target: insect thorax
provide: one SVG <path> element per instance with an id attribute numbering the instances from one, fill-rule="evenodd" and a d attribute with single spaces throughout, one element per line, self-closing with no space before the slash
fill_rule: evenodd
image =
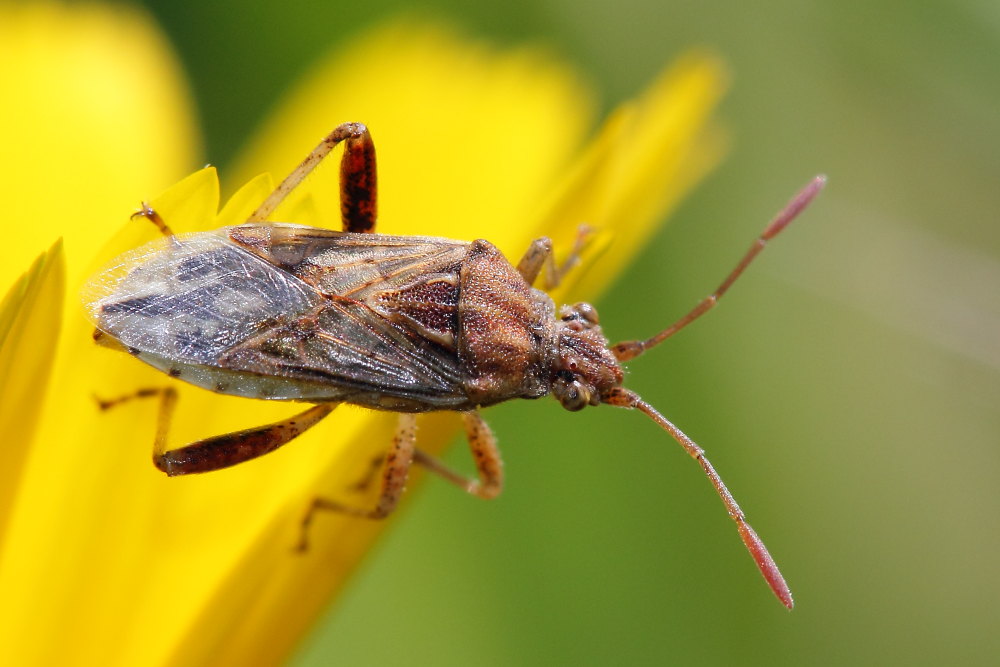
<path id="1" fill-rule="evenodd" d="M 516 397 L 537 398 L 550 392 L 550 369 L 554 353 L 555 327 L 553 302 L 545 293 L 530 287 L 498 250 L 487 241 L 477 240 L 472 243 L 461 271 L 462 296 L 460 309 L 461 337 L 459 354 L 468 376 L 466 385 L 470 400 L 477 405 L 488 405 Z"/>

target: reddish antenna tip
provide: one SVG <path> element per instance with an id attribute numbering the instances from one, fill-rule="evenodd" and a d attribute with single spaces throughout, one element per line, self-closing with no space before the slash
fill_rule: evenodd
<path id="1" fill-rule="evenodd" d="M 827 177 L 821 174 L 813 178 L 803 189 L 798 192 L 772 221 L 760 237 L 765 240 L 772 238 L 782 231 L 819 193 L 827 183 Z"/>
<path id="2" fill-rule="evenodd" d="M 745 522 L 737 522 L 738 531 L 745 545 L 772 591 L 785 607 L 792 611 L 794 605 L 794 601 L 789 587 L 773 559 L 770 555 L 762 541 L 750 525 Z"/>
<path id="3" fill-rule="evenodd" d="M 648 403 L 629 390 L 619 387 L 601 397 L 605 403 L 622 407 L 638 409 L 667 431 L 688 454 L 698 462 L 722 500 L 727 512 L 736 524 L 740 537 L 770 588 L 783 605 L 791 611 L 794 605 L 791 592 L 780 571 L 763 542 L 746 520 L 745 515 L 715 469 L 705 455 L 705 451 Z"/>
<path id="4" fill-rule="evenodd" d="M 819 193 L 825 186 L 828 179 L 825 174 L 819 174 L 813 178 L 807 186 L 803 189 L 802 194 L 806 194 L 808 197 L 807 203 Z"/>

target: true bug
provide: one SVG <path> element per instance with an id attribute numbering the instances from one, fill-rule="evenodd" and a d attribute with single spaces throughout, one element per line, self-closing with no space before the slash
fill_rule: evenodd
<path id="1" fill-rule="evenodd" d="M 303 533 L 316 510 L 331 510 L 371 518 L 386 517 L 396 506 L 413 461 L 475 495 L 491 499 L 502 490 L 500 452 L 478 409 L 514 398 L 537 398 L 550 393 L 569 411 L 604 404 L 637 409 L 655 421 L 697 460 L 715 488 L 764 578 L 782 603 L 792 608 L 792 595 L 773 560 L 700 447 L 638 395 L 622 386 L 621 362 L 632 359 L 676 333 L 711 308 L 762 249 L 817 195 L 825 179 L 816 177 L 771 222 L 719 288 L 674 324 L 649 339 L 607 344 L 593 306 L 583 302 L 557 310 L 547 294 L 531 286 L 547 264 L 549 278 L 559 278 L 548 238 L 536 239 L 515 268 L 488 242 L 373 234 L 377 215 L 375 149 L 366 126 L 347 122 L 335 128 L 241 225 L 210 232 L 176 236 L 148 205 L 137 214 L 155 223 L 168 237 L 123 255 L 84 289 L 97 340 L 122 349 L 171 376 L 216 392 L 255 398 L 309 402 L 314 406 L 282 422 L 202 440 L 174 450 L 166 450 L 166 429 L 177 396 L 172 388 L 140 391 L 139 395 L 160 395 L 163 401 L 153 454 L 155 466 L 170 476 L 206 472 L 249 460 L 280 447 L 328 415 L 341 402 L 401 413 L 395 438 L 383 468 L 381 496 L 374 509 L 359 509 L 323 498 L 315 499 L 303 522 Z M 345 146 L 341 166 L 342 232 L 267 221 L 279 203 L 341 142 Z M 448 409 L 462 414 L 479 479 L 467 479 L 415 447 L 415 413 Z M 102 402 L 104 408 L 124 399 Z"/>

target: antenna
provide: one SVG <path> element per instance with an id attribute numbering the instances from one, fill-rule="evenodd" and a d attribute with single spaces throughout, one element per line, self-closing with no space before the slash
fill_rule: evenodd
<path id="1" fill-rule="evenodd" d="M 825 185 L 827 178 L 823 175 L 818 175 L 794 197 L 789 202 L 769 224 L 752 245 L 737 265 L 714 292 L 700 302 L 688 313 L 666 329 L 646 340 L 636 340 L 619 342 L 610 348 L 618 361 L 625 361 L 635 358 L 673 335 L 714 307 L 717 303 L 772 238 L 778 235 L 812 201 Z"/>
<path id="2" fill-rule="evenodd" d="M 787 609 L 793 609 L 794 603 L 791 592 L 780 571 L 763 542 L 747 521 L 744 513 L 706 456 L 704 450 L 700 447 L 676 426 L 635 393 L 622 387 L 618 387 L 602 398 L 602 402 L 620 407 L 633 408 L 643 412 L 670 434 L 701 466 L 722 500 L 730 517 L 736 522 L 738 531 L 743 542 L 770 588 Z"/>

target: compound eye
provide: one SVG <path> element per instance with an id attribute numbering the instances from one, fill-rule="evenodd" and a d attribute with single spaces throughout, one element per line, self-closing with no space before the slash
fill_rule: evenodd
<path id="1" fill-rule="evenodd" d="M 590 392 L 583 384 L 575 380 L 564 385 L 558 393 L 557 397 L 564 408 L 570 411 L 579 411 L 588 405 L 590 401 Z"/>
<path id="2" fill-rule="evenodd" d="M 596 325 L 599 324 L 599 317 L 595 307 L 588 303 L 583 302 L 575 304 L 574 309 L 584 321 L 592 325 Z"/>

